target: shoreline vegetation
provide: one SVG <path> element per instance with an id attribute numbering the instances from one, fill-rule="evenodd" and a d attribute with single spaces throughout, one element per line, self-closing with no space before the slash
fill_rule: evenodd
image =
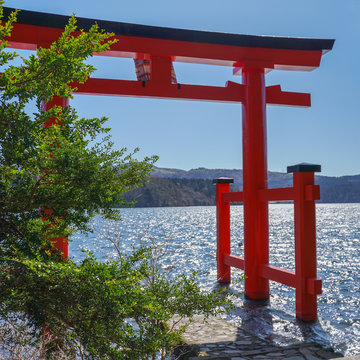
<path id="1" fill-rule="evenodd" d="M 214 169 L 210 169 L 200 168 L 187 171 L 176 169 L 155 168 L 149 178 L 150 181 L 144 183 L 143 186 L 132 191 L 126 193 L 122 196 L 126 201 L 133 202 L 135 207 L 166 207 L 189 206 L 211 206 L 215 205 L 215 187 L 211 180 L 221 176 L 234 178 L 234 184 L 231 184 L 231 191 L 242 191 L 242 170 Z M 316 183 L 320 185 L 321 199 L 317 203 L 360 203 L 360 175 L 335 177 L 320 176 L 316 176 Z M 292 175 L 290 174 L 275 172 L 269 172 L 269 188 L 292 187 Z"/>

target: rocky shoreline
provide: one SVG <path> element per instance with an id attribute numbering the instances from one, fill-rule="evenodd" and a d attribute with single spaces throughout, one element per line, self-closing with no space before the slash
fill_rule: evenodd
<path id="1" fill-rule="evenodd" d="M 226 360 L 248 360 L 271 359 L 278 360 L 282 359 L 293 360 L 307 360 L 343 358 L 341 354 L 335 352 L 329 348 L 324 348 L 320 345 L 315 343 L 299 343 L 286 346 L 279 346 L 270 341 L 263 340 L 232 324 L 220 318 L 214 317 L 206 320 L 201 316 L 197 316 L 188 326 L 183 338 L 183 345 L 177 349 L 177 354 L 179 359 L 188 360 L 213 360 L 217 359 Z M 180 326 L 188 323 L 187 320 L 181 320 L 176 326 Z M 360 359 L 360 356 L 346 358 L 350 360 Z"/>

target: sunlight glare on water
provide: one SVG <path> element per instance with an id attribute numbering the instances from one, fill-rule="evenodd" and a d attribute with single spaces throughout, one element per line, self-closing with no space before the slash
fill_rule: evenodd
<path id="1" fill-rule="evenodd" d="M 237 309 L 227 319 L 259 336 L 280 344 L 290 344 L 299 341 L 317 342 L 329 346 L 346 355 L 356 354 L 360 352 L 360 204 L 318 204 L 317 209 L 317 241 L 318 277 L 323 280 L 323 294 L 318 297 L 319 321 L 311 326 L 297 321 L 295 316 L 294 289 L 270 281 L 271 296 L 269 303 L 259 306 L 243 299 L 243 283 L 232 286 L 232 291 L 239 295 L 236 303 Z M 102 260 L 115 260 L 117 255 L 114 247 L 109 239 L 118 240 L 120 249 L 124 254 L 139 246 L 160 244 L 159 249 L 165 253 L 159 260 L 159 265 L 173 277 L 181 273 L 190 274 L 194 271 L 198 271 L 197 278 L 204 289 L 213 289 L 216 285 L 216 207 L 204 207 L 154 208 L 122 209 L 121 214 L 123 221 L 118 223 L 104 221 L 100 218 L 96 218 L 93 225 L 95 231 L 87 237 L 79 234 L 74 235 L 70 247 L 71 254 L 78 260 L 85 256 L 81 249 L 91 250 Z M 293 204 L 270 204 L 269 209 L 269 226 L 270 264 L 290 270 L 294 270 L 294 255 Z M 243 206 L 231 206 L 231 250 L 234 255 L 243 256 Z M 232 268 L 232 280 L 242 277 L 242 271 Z"/>

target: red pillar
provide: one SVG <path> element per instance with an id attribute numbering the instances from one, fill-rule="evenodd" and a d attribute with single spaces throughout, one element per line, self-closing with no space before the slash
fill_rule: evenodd
<path id="1" fill-rule="evenodd" d="M 69 99 L 67 98 L 62 98 L 58 96 L 54 95 L 52 99 L 48 102 L 43 104 L 43 108 L 45 112 L 55 106 L 60 106 L 63 108 L 69 106 Z M 56 118 L 52 117 L 54 118 L 51 118 L 45 122 L 44 127 L 49 127 L 55 123 L 56 122 Z M 61 123 L 58 124 L 61 125 Z"/>
<path id="2" fill-rule="evenodd" d="M 230 245 L 230 202 L 223 202 L 223 194 L 230 192 L 230 183 L 234 183 L 234 180 L 230 178 L 219 178 L 212 181 L 216 184 L 216 206 L 217 228 L 217 278 L 219 282 L 224 283 L 229 283 L 231 280 L 231 270 L 230 266 L 226 265 L 224 261 L 224 254 L 230 254 L 231 250 Z"/>
<path id="3" fill-rule="evenodd" d="M 320 171 L 320 165 L 304 164 L 300 164 L 294 166 L 288 167 L 288 172 L 293 172 L 293 177 L 295 191 L 294 208 L 295 244 L 295 263 L 296 285 L 296 316 L 303 321 L 312 321 L 317 319 L 317 294 L 321 293 L 321 280 L 317 280 L 316 257 L 316 230 L 315 199 L 319 199 L 318 187 L 314 187 L 314 171 Z"/>
<path id="4" fill-rule="evenodd" d="M 54 248 L 60 250 L 65 258 L 69 257 L 69 252 L 68 239 L 65 237 L 56 237 L 58 238 L 53 238 L 50 240 L 54 243 Z M 54 96 L 52 100 L 44 104 L 43 105 L 43 109 L 46 111 L 50 109 L 55 106 L 60 106 L 63 108 L 69 106 L 69 99 L 56 96 Z M 55 117 L 48 119 L 44 124 L 45 129 L 46 128 L 52 126 L 57 120 Z M 45 209 L 43 212 L 45 216 L 51 214 L 51 209 Z"/>
<path id="5" fill-rule="evenodd" d="M 245 296 L 254 299 L 267 299 L 269 296 L 269 281 L 260 276 L 260 268 L 262 264 L 268 264 L 269 258 L 268 231 L 268 204 L 259 200 L 258 195 L 258 190 L 267 188 L 267 152 L 266 119 L 265 76 L 263 68 L 244 67 L 242 77 L 245 88 L 245 100 L 243 104 L 243 186 L 244 208 L 244 247 L 245 269 Z"/>

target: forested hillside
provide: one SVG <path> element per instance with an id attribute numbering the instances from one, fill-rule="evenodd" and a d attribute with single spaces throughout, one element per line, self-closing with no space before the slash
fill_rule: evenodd
<path id="1" fill-rule="evenodd" d="M 128 201 L 136 201 L 135 207 L 189 206 L 210 205 L 215 205 L 215 186 L 213 185 L 211 180 L 197 179 L 171 179 L 154 177 L 142 187 L 125 194 L 124 198 Z"/>
<path id="2" fill-rule="evenodd" d="M 326 185 L 321 186 L 321 202 L 328 203 L 355 203 L 360 202 L 360 183 L 352 183 L 348 184 Z"/>
<path id="3" fill-rule="evenodd" d="M 229 177 L 234 179 L 234 183 L 237 187 L 242 188 L 243 171 L 240 169 L 212 169 L 202 168 L 192 169 L 187 171 L 179 169 L 165 168 L 160 168 L 154 167 L 151 176 L 156 177 L 174 179 L 206 179 L 211 180 L 220 177 Z M 356 184 L 360 184 L 360 175 L 346 176 L 337 177 L 323 176 L 318 173 L 315 175 L 316 183 L 320 185 L 329 185 Z M 277 172 L 269 171 L 268 174 L 269 188 L 292 186 L 292 174 L 288 174 L 284 172 Z"/>
<path id="4" fill-rule="evenodd" d="M 124 197 L 127 201 L 136 201 L 135 207 L 156 207 L 179 206 L 196 206 L 215 205 L 215 186 L 209 178 L 187 178 L 159 177 L 151 177 L 149 182 L 145 183 L 142 187 L 125 194 Z M 316 183 L 321 185 L 321 200 L 318 202 L 329 203 L 343 203 L 360 202 L 360 176 L 326 177 L 316 176 Z M 269 173 L 269 187 L 283 187 L 292 186 L 292 175 L 281 173 Z M 198 171 L 197 176 L 204 175 L 212 179 L 221 176 L 220 173 L 228 176 L 237 170 L 231 170 L 225 171 L 204 169 L 205 171 Z M 232 191 L 237 191 L 242 189 L 239 183 L 231 184 Z M 181 175 L 187 172 L 180 170 L 180 173 L 175 171 L 173 173 L 167 172 L 168 175 Z M 212 170 L 216 174 L 216 176 L 212 176 Z"/>

